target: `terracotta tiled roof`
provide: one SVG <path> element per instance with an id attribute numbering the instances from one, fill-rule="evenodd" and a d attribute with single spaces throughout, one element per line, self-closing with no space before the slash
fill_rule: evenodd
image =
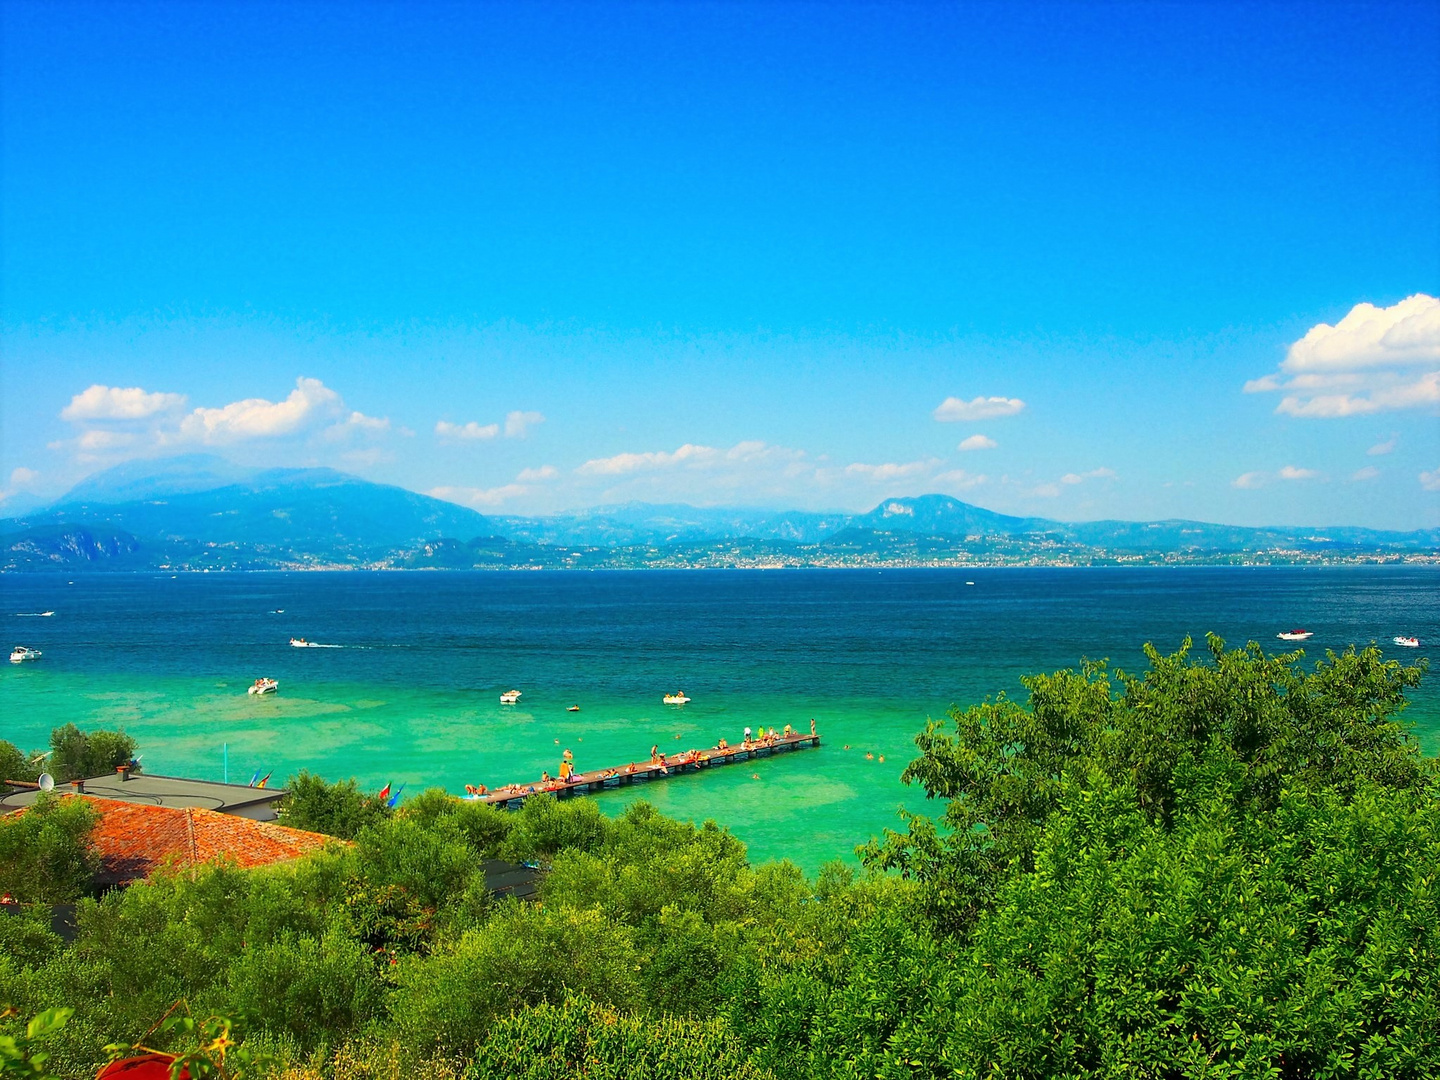
<path id="1" fill-rule="evenodd" d="M 104 865 L 98 880 L 106 884 L 121 883 L 147 877 L 169 857 L 183 867 L 225 858 L 246 869 L 297 858 L 334 841 L 332 837 L 200 808 L 163 807 L 85 796 L 65 796 L 86 798 L 102 815 L 90 838 Z"/>

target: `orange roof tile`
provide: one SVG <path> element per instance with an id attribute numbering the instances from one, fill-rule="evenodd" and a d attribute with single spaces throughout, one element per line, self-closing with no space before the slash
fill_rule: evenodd
<path id="1" fill-rule="evenodd" d="M 200 808 L 176 808 L 133 803 L 82 795 L 95 806 L 101 816 L 90 838 L 104 865 L 99 879 L 107 883 L 122 883 L 150 876 L 167 858 L 182 866 L 189 866 L 225 858 L 246 869 L 296 858 L 336 841 L 332 837 Z"/>

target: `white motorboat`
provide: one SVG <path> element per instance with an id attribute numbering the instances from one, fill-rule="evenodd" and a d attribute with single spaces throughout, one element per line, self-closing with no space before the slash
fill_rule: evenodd
<path id="1" fill-rule="evenodd" d="M 278 689 L 278 681 L 270 678 L 258 678 L 247 690 L 248 694 L 253 695 L 261 695 L 269 693 L 275 693 Z"/>
<path id="2" fill-rule="evenodd" d="M 314 643 L 312 643 L 303 638 L 299 638 L 291 637 L 289 641 L 290 646 L 299 648 L 314 647 Z"/>
<path id="3" fill-rule="evenodd" d="M 1393 643 L 1398 646 L 1413 648 L 1417 648 L 1421 645 L 1419 639 L 1415 637 L 1400 636 L 1396 636 L 1392 638 Z"/>
<path id="4" fill-rule="evenodd" d="M 16 646 L 12 651 L 10 655 L 10 662 L 17 663 L 39 659 L 43 653 L 39 650 L 22 646 Z"/>
<path id="5" fill-rule="evenodd" d="M 664 695 L 662 702 L 668 705 L 682 705 L 691 701 L 691 700 L 682 690 L 675 693 Z"/>
<path id="6" fill-rule="evenodd" d="M 499 699 L 501 704 L 517 704 L 521 695 L 521 691 L 517 690 L 509 690 L 501 694 Z"/>
<path id="7" fill-rule="evenodd" d="M 1313 632 L 1302 629 L 1294 629 L 1276 634 L 1279 639 L 1287 641 L 1303 641 L 1313 636 Z"/>

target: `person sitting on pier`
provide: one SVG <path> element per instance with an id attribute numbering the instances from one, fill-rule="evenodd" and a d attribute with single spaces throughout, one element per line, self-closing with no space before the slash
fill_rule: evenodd
<path id="1" fill-rule="evenodd" d="M 790 738 L 794 733 L 793 726 L 787 723 L 784 727 L 783 734 L 785 738 Z"/>
<path id="2" fill-rule="evenodd" d="M 721 737 L 718 741 L 715 749 L 722 752 L 728 750 L 728 743 L 725 738 Z"/>
<path id="3" fill-rule="evenodd" d="M 542 776 L 540 782 L 542 784 L 548 784 L 552 782 L 552 778 L 549 776 L 548 771 L 542 771 Z"/>

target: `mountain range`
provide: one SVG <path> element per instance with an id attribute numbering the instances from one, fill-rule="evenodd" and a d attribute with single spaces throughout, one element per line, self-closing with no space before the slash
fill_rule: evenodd
<path id="1" fill-rule="evenodd" d="M 491 516 L 395 486 L 378 484 L 329 469 L 248 469 L 206 454 L 130 463 L 92 475 L 49 506 L 0 522 L 0 568 L 227 569 L 320 566 L 431 567 L 508 566 L 777 565 L 883 565 L 1063 562 L 1232 561 L 1245 554 L 1304 561 L 1361 557 L 1435 557 L 1440 551 L 1440 529 L 1391 532 L 1344 526 L 1320 529 L 1254 528 L 1179 520 L 1152 522 L 1102 521 L 1079 523 L 1003 515 L 940 494 L 888 499 L 862 514 L 631 504 L 539 517 Z"/>

